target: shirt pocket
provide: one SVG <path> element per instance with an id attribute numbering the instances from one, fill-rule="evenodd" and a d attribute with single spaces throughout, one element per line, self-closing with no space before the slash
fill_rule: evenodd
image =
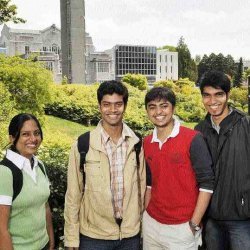
<path id="1" fill-rule="evenodd" d="M 85 169 L 85 180 L 86 182 L 85 189 L 89 191 L 95 191 L 93 192 L 101 191 L 102 176 L 101 171 L 100 165 L 100 161 L 92 161 L 90 160 L 86 162 Z"/>

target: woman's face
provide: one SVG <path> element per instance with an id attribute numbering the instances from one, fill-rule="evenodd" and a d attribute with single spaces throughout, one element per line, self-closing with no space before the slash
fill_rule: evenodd
<path id="1" fill-rule="evenodd" d="M 28 120 L 24 122 L 23 126 L 20 131 L 20 136 L 17 142 L 16 143 L 16 148 L 21 155 L 29 159 L 31 159 L 33 154 L 37 154 L 36 153 L 40 145 L 42 140 L 41 136 L 41 132 L 38 127 L 35 121 L 33 120 Z M 10 139 L 12 143 L 14 142 L 15 138 L 11 136 L 10 135 Z"/>

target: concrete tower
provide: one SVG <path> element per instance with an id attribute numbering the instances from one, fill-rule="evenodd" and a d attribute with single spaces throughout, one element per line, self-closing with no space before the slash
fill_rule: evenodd
<path id="1" fill-rule="evenodd" d="M 62 60 L 62 76 L 67 76 L 69 83 L 86 83 L 85 54 L 85 5 L 84 0 L 60 0 L 61 18 L 61 38 Z"/>

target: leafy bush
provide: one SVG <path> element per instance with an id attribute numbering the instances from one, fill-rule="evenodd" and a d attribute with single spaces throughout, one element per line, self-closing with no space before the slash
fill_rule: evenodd
<path id="1" fill-rule="evenodd" d="M 14 101 L 15 107 L 19 112 L 27 112 L 32 113 L 36 115 L 42 119 L 44 114 L 44 107 L 45 103 L 49 101 L 49 87 L 52 82 L 52 75 L 50 71 L 45 69 L 43 65 L 38 62 L 35 62 L 28 60 L 21 59 L 20 57 L 6 57 L 0 54 L 0 80 L 5 86 L 11 94 L 11 99 Z"/>
<path id="2" fill-rule="evenodd" d="M 139 74 L 133 74 L 127 73 L 129 74 L 125 74 L 122 79 L 122 82 L 126 83 L 130 85 L 139 89 L 140 90 L 146 90 L 148 85 L 147 83 L 147 79 L 145 75 Z"/>
<path id="3" fill-rule="evenodd" d="M 43 142 L 43 146 L 40 147 L 39 152 L 39 158 L 44 162 L 51 185 L 50 187 L 51 191 L 49 202 L 53 217 L 53 222 L 55 238 L 55 242 L 57 249 L 63 247 L 64 231 L 64 218 L 63 214 L 64 208 L 64 202 L 67 185 L 67 171 L 68 155 L 70 146 L 68 141 L 64 139 L 61 134 L 55 135 L 50 139 Z"/>
<path id="4" fill-rule="evenodd" d="M 230 100 L 234 106 L 242 110 L 243 111 L 247 112 L 248 104 L 248 89 L 243 87 L 239 87 L 241 88 L 232 88 L 230 94 Z"/>
<path id="5" fill-rule="evenodd" d="M 7 129 L 9 121 L 13 115 L 15 111 L 14 106 L 15 106 L 15 102 L 11 100 L 11 95 L 8 90 L 2 82 L 0 82 L 0 149 L 1 149 L 7 144 L 8 140 L 8 134 Z"/>

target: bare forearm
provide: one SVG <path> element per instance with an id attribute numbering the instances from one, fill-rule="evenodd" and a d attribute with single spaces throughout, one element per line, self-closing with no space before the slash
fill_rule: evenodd
<path id="1" fill-rule="evenodd" d="M 53 227 L 52 216 L 50 208 L 48 202 L 46 205 L 46 223 L 47 231 L 49 238 L 49 250 L 55 249 L 54 248 L 54 232 Z"/>
<path id="2" fill-rule="evenodd" d="M 0 250 L 13 250 L 13 247 L 11 237 L 8 231 L 4 231 L 6 232 L 0 232 Z"/>
<path id="3" fill-rule="evenodd" d="M 201 221 L 203 216 L 205 213 L 210 201 L 212 194 L 208 192 L 200 191 L 198 197 L 195 209 L 191 219 L 191 221 L 195 223 L 196 224 L 200 224 Z"/>

